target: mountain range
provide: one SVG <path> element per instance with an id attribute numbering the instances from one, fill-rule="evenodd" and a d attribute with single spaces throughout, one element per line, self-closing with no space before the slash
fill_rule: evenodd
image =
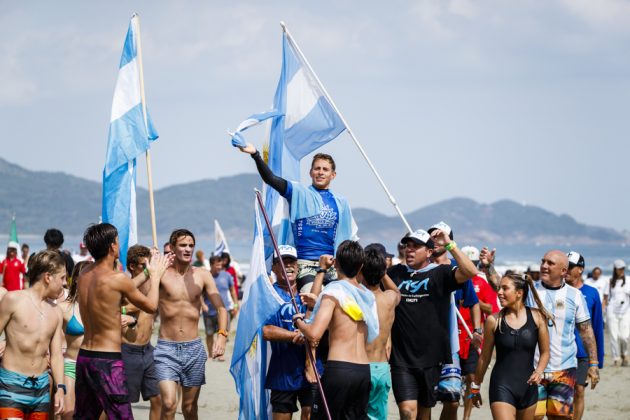
<path id="1" fill-rule="evenodd" d="M 442 219 L 452 226 L 457 240 L 461 243 L 519 245 L 581 244 L 585 245 L 624 244 L 630 241 L 627 233 L 608 228 L 585 225 L 566 214 L 558 215 L 537 206 L 525 205 L 506 199 L 489 204 L 479 203 L 469 198 L 452 198 L 419 209 L 405 215 L 412 227 L 426 227 Z M 30 171 L 0 158 L 0 230 L 3 225 L 8 233 L 11 217 L 15 212 L 20 234 L 42 235 L 48 227 L 57 227 L 66 234 L 79 236 L 90 223 L 98 222 L 101 211 L 101 184 L 60 172 Z M 155 191 L 156 215 L 159 236 L 165 236 L 176 227 L 186 227 L 197 234 L 208 236 L 213 235 L 213 219 L 219 220 L 231 243 L 246 243 L 251 240 L 254 188 L 260 188 L 261 182 L 257 174 L 241 174 L 212 180 L 203 180 L 161 188 Z M 391 245 L 406 232 L 398 216 L 387 216 L 370 209 L 354 208 L 353 212 L 362 242 L 380 241 Z M 142 234 L 150 235 L 148 190 L 137 188 L 138 231 Z"/>

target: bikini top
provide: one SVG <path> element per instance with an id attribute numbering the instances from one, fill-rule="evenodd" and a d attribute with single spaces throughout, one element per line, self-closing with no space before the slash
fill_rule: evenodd
<path id="1" fill-rule="evenodd" d="M 84 328 L 82 324 L 78 320 L 75 315 L 75 310 L 76 304 L 73 304 L 72 312 L 72 316 L 67 324 L 65 332 L 67 334 L 65 335 L 76 336 L 84 335 Z"/>

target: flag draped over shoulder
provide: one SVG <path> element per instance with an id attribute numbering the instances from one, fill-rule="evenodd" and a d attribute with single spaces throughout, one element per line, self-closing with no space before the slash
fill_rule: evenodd
<path id="1" fill-rule="evenodd" d="M 264 253 L 263 233 L 258 206 L 255 201 L 255 230 L 252 254 L 247 284 L 245 288 L 239 316 L 230 371 L 235 381 L 236 389 L 239 395 L 239 419 L 260 419 L 265 420 L 270 418 L 269 393 L 265 388 L 265 379 L 270 353 L 267 342 L 262 339 L 262 328 L 267 320 L 278 311 L 284 302 L 274 289 L 267 274 Z"/>
<path id="2" fill-rule="evenodd" d="M 300 181 L 300 160 L 307 155 L 335 138 L 344 131 L 346 127 L 325 94 L 323 89 L 299 52 L 292 39 L 284 31 L 283 36 L 283 60 L 280 78 L 276 91 L 272 111 L 253 115 L 241 123 L 232 137 L 232 144 L 236 147 L 246 145 L 241 132 L 263 121 L 271 119 L 269 138 L 269 154 L 268 165 L 273 173 L 289 181 Z M 265 208 L 269 215 L 279 243 L 284 244 L 292 243 L 292 233 L 288 217 L 287 201 L 271 188 L 266 188 L 265 193 Z M 267 244 L 266 253 L 268 259 L 272 253 L 272 248 Z"/>
<path id="3" fill-rule="evenodd" d="M 106 157 L 103 175 L 102 221 L 113 224 L 118 230 L 120 250 L 120 259 L 122 266 L 126 267 L 126 255 L 128 247 L 137 243 L 136 194 L 136 158 L 149 149 L 150 143 L 158 137 L 147 111 L 143 110 L 140 66 L 138 54 L 139 35 L 139 22 L 136 14 L 131 20 L 124 44 L 112 106 Z"/>
<path id="4" fill-rule="evenodd" d="M 226 238 L 218 221 L 219 220 L 214 219 L 215 243 L 215 248 L 213 254 L 220 256 L 223 252 L 230 254 L 229 247 Z"/>

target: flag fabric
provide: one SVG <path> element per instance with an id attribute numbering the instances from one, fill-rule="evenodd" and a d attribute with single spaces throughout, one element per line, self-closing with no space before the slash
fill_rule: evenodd
<path id="1" fill-rule="evenodd" d="M 225 252 L 230 254 L 229 247 L 226 238 L 218 221 L 219 220 L 214 219 L 215 243 L 215 249 L 213 253 L 214 255 L 219 256 Z"/>
<path id="2" fill-rule="evenodd" d="M 113 224 L 118 230 L 120 250 L 120 259 L 122 266 L 126 268 L 126 256 L 128 247 L 137 243 L 136 192 L 136 158 L 149 149 L 150 145 L 158 136 L 147 111 L 145 120 L 142 100 L 138 48 L 139 21 L 138 16 L 134 14 L 131 19 L 125 41 L 119 68 L 119 72 L 114 94 L 110 122 L 108 142 L 103 178 L 102 221 Z"/>
<path id="3" fill-rule="evenodd" d="M 13 242 L 14 243 L 19 244 L 15 215 L 13 215 L 12 218 L 10 234 L 9 238 L 9 242 Z"/>
<path id="4" fill-rule="evenodd" d="M 262 328 L 267 320 L 280 309 L 284 302 L 274 289 L 267 273 L 265 262 L 264 250 L 263 231 L 257 202 L 255 202 L 255 233 L 249 275 L 245 288 L 238 321 L 230 371 L 235 381 L 236 389 L 239 395 L 239 420 L 258 419 L 266 420 L 271 418 L 269 399 L 269 391 L 265 389 L 265 378 L 271 352 L 268 344 L 262 337 Z"/>
<path id="5" fill-rule="evenodd" d="M 276 91 L 272 111 L 253 115 L 241 123 L 232 137 L 232 144 L 236 147 L 242 147 L 245 143 L 241 132 L 266 120 L 271 120 L 269 139 L 269 154 L 268 165 L 273 173 L 289 181 L 300 181 L 300 159 L 334 139 L 346 129 L 344 124 L 325 94 L 323 89 L 299 52 L 293 41 L 285 32 L 283 36 L 283 60 L 280 78 Z M 293 243 L 291 226 L 288 217 L 287 201 L 271 188 L 266 188 L 265 193 L 265 208 L 271 219 L 278 243 L 286 244 Z M 272 250 L 267 240 L 266 254 L 269 259 L 272 254 Z"/>

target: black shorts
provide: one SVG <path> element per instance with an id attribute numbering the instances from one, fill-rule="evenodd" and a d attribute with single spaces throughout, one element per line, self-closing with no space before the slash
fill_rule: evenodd
<path id="1" fill-rule="evenodd" d="M 143 346 L 134 345 L 122 343 L 121 348 L 122 358 L 127 379 L 130 402 L 138 402 L 141 394 L 144 402 L 155 396 L 160 395 L 159 383 L 155 367 L 154 356 L 153 357 L 154 350 L 153 346 L 149 343 Z"/>
<path id="2" fill-rule="evenodd" d="M 371 384 L 370 365 L 328 360 L 325 366 L 321 382 L 332 419 L 353 419 L 368 420 L 367 414 Z M 314 420 L 327 418 L 325 409 L 318 394 L 315 399 L 312 409 L 311 419 Z"/>
<path id="3" fill-rule="evenodd" d="M 293 413 L 298 411 L 297 401 L 299 401 L 301 409 L 312 406 L 315 393 L 317 389 L 316 383 L 314 386 L 309 386 L 309 387 L 294 391 L 289 391 L 271 390 L 271 394 L 270 401 L 273 413 Z"/>
<path id="4" fill-rule="evenodd" d="M 440 378 L 441 371 L 441 367 L 437 366 L 426 368 L 411 368 L 399 366 L 391 366 L 392 386 L 396 402 L 400 403 L 404 401 L 417 401 L 419 406 L 427 408 L 435 407 L 437 400 L 437 390 Z"/>
<path id="5" fill-rule="evenodd" d="M 475 373 L 478 360 L 479 360 L 479 355 L 477 351 L 471 345 L 468 355 L 468 359 L 460 359 L 461 367 L 461 371 L 462 377 Z"/>
<path id="6" fill-rule="evenodd" d="M 588 385 L 588 375 L 587 375 L 589 367 L 589 357 L 585 358 L 577 358 L 578 362 L 576 378 L 576 384 L 584 386 Z"/>

